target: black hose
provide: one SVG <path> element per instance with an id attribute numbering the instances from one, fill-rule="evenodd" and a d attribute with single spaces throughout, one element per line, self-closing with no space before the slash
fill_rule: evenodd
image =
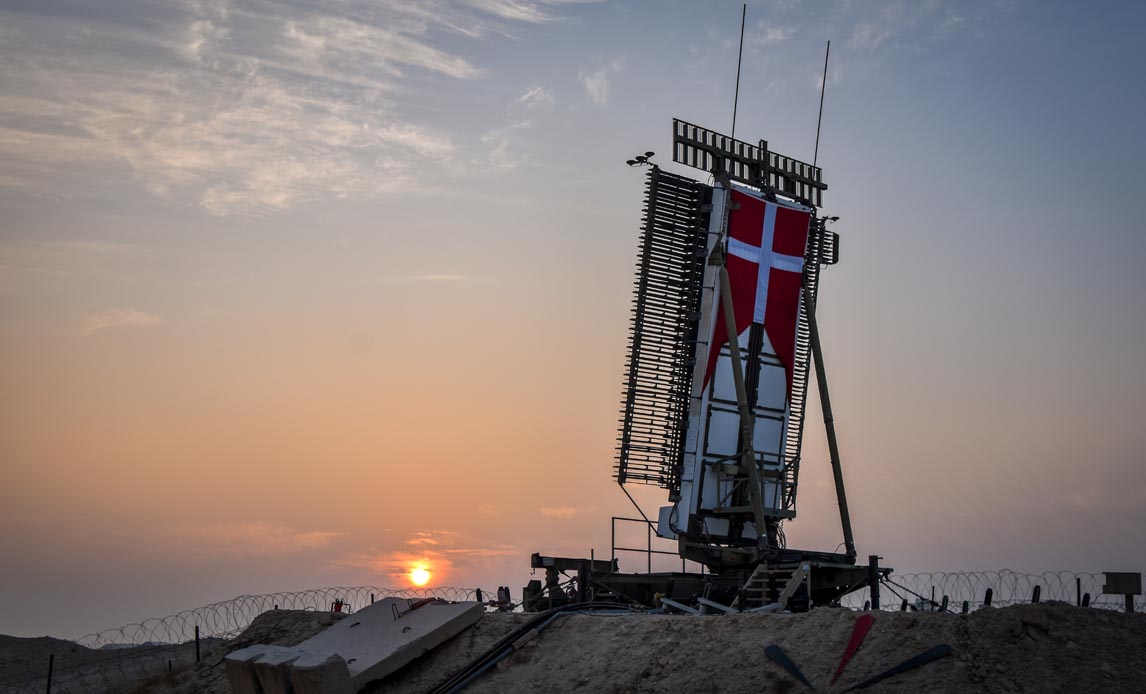
<path id="1" fill-rule="evenodd" d="M 504 651 L 520 638 L 531 630 L 540 626 L 555 616 L 562 613 L 598 609 L 614 609 L 629 610 L 631 606 L 618 603 L 604 602 L 587 602 L 561 606 L 539 613 L 523 625 L 505 635 L 483 654 L 456 672 L 443 682 L 431 690 L 429 694 L 446 694 L 458 690 L 458 686 L 473 675 L 492 664 Z"/>

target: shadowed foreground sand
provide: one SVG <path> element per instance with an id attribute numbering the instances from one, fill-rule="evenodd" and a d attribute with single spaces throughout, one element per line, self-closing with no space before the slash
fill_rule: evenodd
<path id="1" fill-rule="evenodd" d="M 1146 692 L 1146 615 L 1130 615 L 1050 603 L 981 610 L 966 616 L 888 612 L 875 613 L 872 630 L 836 686 L 828 685 L 859 613 L 825 607 L 802 615 L 742 615 L 701 617 L 658 615 L 571 615 L 560 618 L 531 643 L 473 683 L 466 692 L 489 694 L 500 692 L 796 692 L 805 688 L 763 656 L 768 644 L 780 645 L 819 691 L 840 691 L 936 645 L 949 644 L 953 655 L 871 687 L 870 692 Z M 227 651 L 256 642 L 292 645 L 319 631 L 331 618 L 315 612 L 276 611 L 262 614 L 238 639 L 211 645 L 201 663 L 179 667 L 131 687 L 113 689 L 138 694 L 229 693 L 220 658 Z M 527 619 L 523 614 L 487 614 L 472 628 L 396 674 L 365 689 L 369 694 L 403 694 L 428 691 Z M 19 657 L 23 650 L 53 645 L 42 639 L 4 639 L 4 661 Z M 85 655 L 96 668 L 100 656 Z"/>

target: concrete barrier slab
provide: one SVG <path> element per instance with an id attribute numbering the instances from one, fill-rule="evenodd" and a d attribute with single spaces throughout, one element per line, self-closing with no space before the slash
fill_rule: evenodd
<path id="1" fill-rule="evenodd" d="M 261 657 L 251 661 L 260 687 L 265 694 L 293 694 L 290 682 L 290 669 L 291 663 L 306 652 L 297 647 L 268 646 Z"/>
<path id="2" fill-rule="evenodd" d="M 260 644 L 246 647 L 227 654 L 224 660 L 224 668 L 231 685 L 233 694 L 263 694 L 254 670 L 254 661 L 262 656 L 268 646 Z"/>
<path id="3" fill-rule="evenodd" d="M 431 602 L 415 607 L 415 601 L 399 598 L 385 598 L 351 615 L 295 647 L 255 646 L 242 649 L 226 656 L 226 669 L 235 694 L 353 694 L 370 682 L 387 676 L 456 635 L 479 620 L 484 611 L 481 603 L 443 603 Z"/>

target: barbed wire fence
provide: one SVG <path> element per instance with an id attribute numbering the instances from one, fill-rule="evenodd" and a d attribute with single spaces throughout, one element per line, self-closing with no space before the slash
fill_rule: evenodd
<path id="1" fill-rule="evenodd" d="M 373 600 L 388 597 L 411 598 L 439 598 L 455 602 L 476 600 L 479 590 L 451 587 L 397 589 L 374 586 L 328 587 L 294 592 L 282 592 L 257 595 L 244 595 L 224 601 L 184 611 L 165 617 L 145 620 L 139 623 L 105 630 L 80 637 L 75 642 L 89 648 L 101 648 L 108 645 L 163 643 L 182 643 L 195 639 L 195 628 L 199 629 L 200 638 L 212 637 L 226 639 L 235 636 L 248 626 L 258 615 L 273 609 L 306 610 L 330 610 L 336 601 L 341 601 L 344 610 L 352 612 L 369 605 Z"/>
<path id="2" fill-rule="evenodd" d="M 236 644 L 232 641 L 249 628 L 258 616 L 271 610 L 295 610 L 331 612 L 337 600 L 341 612 L 352 613 L 378 600 L 390 597 L 414 599 L 438 598 L 455 602 L 485 600 L 494 595 L 479 589 L 447 587 L 398 589 L 374 586 L 320 588 L 301 591 L 246 595 L 162 617 L 88 634 L 71 641 L 58 641 L 40 647 L 43 652 L 32 657 L 9 657 L 0 655 L 0 694 L 49 691 L 55 694 L 97 694 L 128 691 L 141 683 L 207 660 L 217 661 Z M 276 622 L 272 621 L 258 633 L 245 633 L 244 643 L 259 643 L 276 633 Z"/>
<path id="3" fill-rule="evenodd" d="M 1007 570 L 993 571 L 894 573 L 881 583 L 880 610 L 902 610 L 906 599 L 908 610 L 939 611 L 946 601 L 946 612 L 963 613 L 965 603 L 968 612 L 988 607 L 1000 607 L 1037 602 L 1056 601 L 1098 609 L 1124 611 L 1125 596 L 1103 594 L 1104 575 L 1100 573 L 1062 571 L 1058 572 L 1024 573 Z M 845 596 L 841 604 L 854 609 L 863 609 L 869 598 L 871 591 L 865 589 Z M 1146 611 L 1146 599 L 1138 595 L 1134 600 L 1136 612 Z"/>
<path id="4" fill-rule="evenodd" d="M 247 633 L 241 645 L 233 640 L 249 628 L 259 615 L 277 609 L 329 612 L 338 600 L 342 611 L 350 614 L 386 597 L 418 599 L 431 597 L 454 601 L 489 600 L 493 592 L 453 587 L 397 589 L 373 586 L 319 588 L 301 591 L 246 595 L 166 616 L 92 633 L 70 641 L 55 641 L 35 657 L 0 657 L 0 694 L 48 691 L 48 678 L 54 694 L 124 692 L 144 682 L 205 660 L 219 661 L 232 648 L 274 637 L 277 626 L 273 620 L 257 633 Z M 1102 594 L 1104 574 L 1081 572 L 1045 572 L 1040 574 L 1003 571 L 894 573 L 881 583 L 881 610 L 901 610 L 906 599 L 908 609 L 932 612 L 941 609 L 954 613 L 971 612 L 988 606 L 995 607 L 1053 601 L 1079 604 L 1089 595 L 1088 608 L 1124 611 L 1125 596 Z M 841 605 L 851 609 L 866 609 L 870 592 L 865 588 L 845 596 Z M 1146 611 L 1146 601 L 1140 596 L 1135 599 L 1135 611 Z"/>

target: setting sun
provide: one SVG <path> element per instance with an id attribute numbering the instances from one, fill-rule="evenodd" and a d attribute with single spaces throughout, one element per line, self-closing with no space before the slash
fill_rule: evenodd
<path id="1" fill-rule="evenodd" d="M 425 586 L 429 581 L 431 577 L 431 573 L 424 566 L 418 566 L 410 571 L 409 576 L 412 583 L 417 586 Z"/>

